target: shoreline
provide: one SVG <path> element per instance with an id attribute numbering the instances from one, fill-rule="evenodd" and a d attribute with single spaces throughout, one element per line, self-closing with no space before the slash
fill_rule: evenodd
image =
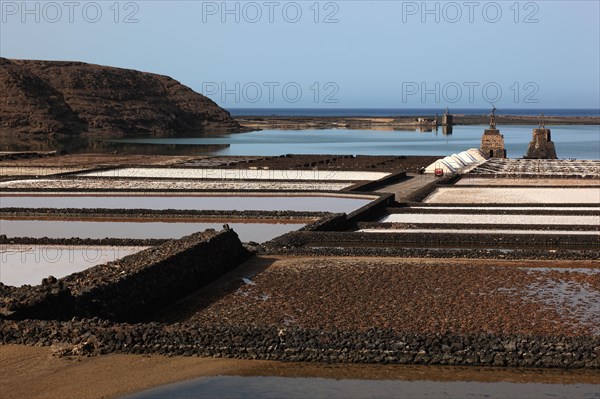
<path id="1" fill-rule="evenodd" d="M 433 129 L 445 126 L 440 123 L 436 124 L 430 121 L 424 122 L 418 122 L 416 116 L 393 116 L 387 117 L 375 116 L 354 116 L 350 117 L 336 116 L 248 116 L 241 115 L 233 117 L 239 124 L 249 129 L 266 130 L 342 129 L 387 130 L 400 130 Z M 544 116 L 545 124 L 550 127 L 554 125 L 600 125 L 600 116 Z M 496 115 L 496 121 L 499 126 L 506 125 L 539 125 L 540 116 L 526 116 Z M 470 125 L 486 125 L 490 122 L 488 116 L 480 115 L 453 114 L 453 126 Z M 433 120 L 436 115 L 423 115 L 429 120 Z M 437 121 L 440 122 L 442 115 L 440 114 Z"/>
<path id="2" fill-rule="evenodd" d="M 5 398 L 35 398 L 62 397 L 79 398 L 116 397 L 167 384 L 198 378 L 222 375 L 231 376 L 263 376 L 344 379 L 425 381 L 463 381 L 568 384 L 595 384 L 597 373 L 592 370 L 520 369 L 503 369 L 495 368 L 385 365 L 321 364 L 198 357 L 171 357 L 156 355 L 132 355 L 116 354 L 89 357 L 79 356 L 58 357 L 52 355 L 53 349 L 48 347 L 35 347 L 20 345 L 0 345 L 0 372 L 3 377 L 3 394 Z M 84 386 L 80 381 L 86 381 Z"/>

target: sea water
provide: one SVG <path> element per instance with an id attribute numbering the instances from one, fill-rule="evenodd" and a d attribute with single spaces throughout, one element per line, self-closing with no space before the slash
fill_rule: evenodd
<path id="1" fill-rule="evenodd" d="M 244 133 L 213 135 L 209 137 L 192 138 L 188 137 L 164 138 L 155 138 L 145 137 L 111 140 L 116 145 L 133 145 L 194 146 L 199 149 L 205 146 L 214 146 L 204 155 L 237 155 L 276 156 L 286 154 L 338 154 L 383 155 L 438 155 L 442 156 L 460 152 L 470 148 L 479 148 L 482 134 L 488 126 L 476 125 L 474 126 L 454 126 L 452 134 L 443 134 L 441 127 L 430 131 L 410 130 L 395 131 L 331 129 L 297 130 L 266 130 Z M 586 126 L 550 126 L 558 157 L 596 160 L 600 159 L 600 124 Z M 525 155 L 532 136 L 532 130 L 538 126 L 511 125 L 498 127 L 504 138 L 508 158 L 520 158 Z"/>

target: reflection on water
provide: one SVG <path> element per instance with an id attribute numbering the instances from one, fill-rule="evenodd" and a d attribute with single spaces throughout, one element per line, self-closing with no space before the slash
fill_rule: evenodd
<path id="1" fill-rule="evenodd" d="M 352 154 L 375 155 L 446 155 L 460 152 L 466 149 L 479 147 L 482 133 L 488 126 L 453 126 L 452 130 L 442 129 L 427 131 L 390 131 L 330 129 L 324 130 L 267 130 L 238 134 L 213 135 L 191 138 L 180 135 L 174 138 L 143 137 L 114 140 L 106 139 L 67 138 L 19 140 L 14 138 L 7 140 L 3 139 L 0 150 L 49 150 L 64 149 L 70 152 L 122 152 L 145 154 L 184 155 L 248 155 L 269 156 L 287 154 Z M 600 125 L 592 126 L 550 126 L 559 158 L 600 159 Z M 538 127 L 531 125 L 527 126 L 512 125 L 498 127 L 504 136 L 508 155 L 513 158 L 521 158 L 527 151 L 528 144 L 532 137 L 532 129 Z"/>
<path id="2" fill-rule="evenodd" d="M 131 239 L 175 239 L 211 228 L 217 230 L 221 230 L 224 223 L 228 223 L 231 228 L 235 231 L 243 242 L 253 241 L 263 243 L 291 231 L 297 230 L 305 225 L 301 224 L 239 223 L 229 223 L 225 220 L 211 223 L 181 222 L 121 222 L 99 221 L 71 221 L 39 220 L 0 220 L 2 227 L 2 233 L 9 237 L 56 238 L 70 238 L 74 237 L 96 239 L 110 238 Z"/>
<path id="3" fill-rule="evenodd" d="M 142 144 L 115 142 L 108 138 L 100 138 L 73 136 L 22 135 L 17 137 L 10 135 L 0 135 L 0 151 L 50 151 L 57 150 L 64 151 L 71 154 L 82 153 L 123 153 L 145 155 L 209 155 L 227 148 L 228 144 L 218 145 L 184 145 L 163 143 L 155 144 Z"/>
<path id="4" fill-rule="evenodd" d="M 593 384 L 577 384 L 571 385 L 528 383 L 495 382 L 489 383 L 456 381 L 448 382 L 430 381 L 362 380 L 310 378 L 259 377 L 218 376 L 220 377 L 206 377 L 187 382 L 169 385 L 155 389 L 145 391 L 126 397 L 131 399 L 138 398 L 156 399 L 161 398 L 313 398 L 481 398 L 499 398 L 598 398 L 598 386 Z"/>

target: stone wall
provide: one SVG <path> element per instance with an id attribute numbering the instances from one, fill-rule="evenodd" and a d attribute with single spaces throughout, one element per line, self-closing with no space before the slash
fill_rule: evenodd
<path id="1" fill-rule="evenodd" d="M 47 279 L 44 285 L 37 286 L 9 287 L 0 284 L 0 314 L 12 319 L 45 319 L 66 320 L 75 316 L 84 317 L 101 317 L 114 320 L 138 320 L 161 307 L 185 296 L 216 279 L 237 266 L 250 256 L 233 230 L 226 229 L 220 232 L 210 230 L 167 242 L 107 264 L 99 265 L 61 279 Z"/>
<path id="2" fill-rule="evenodd" d="M 600 369 L 600 337 L 567 337 L 483 334 L 463 335 L 449 333 L 441 334 L 422 334 L 381 329 L 348 331 L 340 330 L 319 330 L 270 326 L 245 327 L 205 326 L 183 323 L 169 325 L 156 323 L 136 324 L 121 324 L 99 319 L 85 320 L 74 319 L 68 322 L 30 320 L 20 321 L 0 321 L 0 343 L 42 346 L 53 346 L 59 354 L 91 355 L 113 353 L 217 357 L 332 363 L 363 363 L 530 367 Z"/>
<path id="3" fill-rule="evenodd" d="M 345 231 L 340 232 L 328 231 L 301 231 L 291 232 L 276 239 L 280 247 L 303 246 L 308 243 L 319 243 L 325 246 L 335 246 L 339 244 L 366 246 L 370 244 L 374 246 L 401 246 L 405 244 L 420 245 L 427 247 L 431 245 L 436 245 L 450 246 L 454 245 L 463 246 L 487 247 L 491 249 L 504 246 L 508 246 L 516 248 L 523 247 L 530 247 L 543 249 L 547 248 L 576 249 L 597 249 L 598 239 L 595 230 L 590 230 L 588 235 L 566 236 L 559 233 L 538 235 L 478 233 L 464 234 L 430 233 L 412 232 L 391 234 L 374 232 L 370 233 Z M 457 225 L 447 224 L 436 225 L 437 228 L 453 228 Z M 406 224 L 398 224 L 399 228 L 414 228 L 416 225 Z M 520 225 L 502 225 L 501 227 L 508 229 L 517 227 Z M 385 228 L 390 224 L 379 224 Z M 363 223 L 362 227 L 366 227 Z"/>

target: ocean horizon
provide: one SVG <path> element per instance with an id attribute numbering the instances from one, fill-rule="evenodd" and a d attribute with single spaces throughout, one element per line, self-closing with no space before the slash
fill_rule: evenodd
<path id="1" fill-rule="evenodd" d="M 438 108 L 225 108 L 234 116 L 296 116 L 300 117 L 304 116 L 309 117 L 357 117 L 361 116 L 376 117 L 426 116 L 442 115 L 445 111 L 445 108 Z M 536 116 L 542 113 L 548 116 L 581 116 L 585 117 L 600 116 L 600 109 L 588 108 L 550 108 L 546 109 L 538 108 L 523 109 L 509 108 L 497 110 L 497 115 L 528 116 Z M 490 112 L 490 108 L 449 108 L 450 113 L 456 115 L 488 115 Z"/>

